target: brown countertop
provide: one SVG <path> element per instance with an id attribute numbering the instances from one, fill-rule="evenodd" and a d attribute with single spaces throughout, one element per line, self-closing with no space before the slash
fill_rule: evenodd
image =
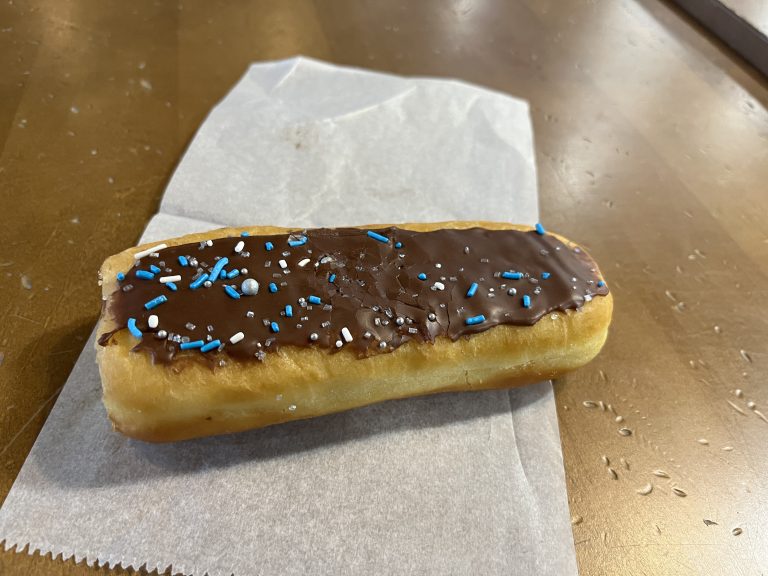
<path id="1" fill-rule="evenodd" d="M 587 245 L 605 272 L 617 301 L 609 344 L 595 363 L 555 383 L 577 556 L 582 574 L 762 574 L 768 568 L 768 471 L 768 317 L 764 305 L 768 292 L 768 85 L 670 7 L 655 0 L 589 1 L 326 2 L 72 2 L 4 2 L 0 8 L 0 214 L 0 499 L 4 499 L 95 322 L 100 302 L 95 272 L 104 258 L 137 241 L 189 139 L 212 105 L 226 93 L 251 62 L 300 54 L 395 73 L 458 77 L 531 101 L 539 170 L 542 220 L 551 228 Z M 8 552 L 0 553 L 0 574 L 92 574 L 88 567 Z M 650 482 L 654 490 L 646 496 L 636 492 Z M 622 425 L 634 431 L 630 437 L 616 433 Z"/>

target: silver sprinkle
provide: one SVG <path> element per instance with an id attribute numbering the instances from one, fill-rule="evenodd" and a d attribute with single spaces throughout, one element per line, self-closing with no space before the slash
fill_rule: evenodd
<path id="1" fill-rule="evenodd" d="M 411 327 L 408 330 L 409 333 L 414 334 L 418 333 L 418 329 Z"/>
<path id="2" fill-rule="evenodd" d="M 321 323 L 321 327 L 326 328 L 330 326 L 331 325 L 330 321 L 325 321 Z"/>
<path id="3" fill-rule="evenodd" d="M 516 295 L 517 291 L 515 288 L 510 288 L 507 292 L 507 294 L 512 296 Z"/>
<path id="4" fill-rule="evenodd" d="M 254 355 L 254 356 L 258 361 L 262 361 L 265 359 L 266 355 L 266 353 L 262 350 L 258 350 Z"/>
<path id="5" fill-rule="evenodd" d="M 367 331 L 363 333 L 363 338 L 368 339 L 370 339 L 372 335 L 371 332 Z"/>
<path id="6" fill-rule="evenodd" d="M 464 254 L 468 254 L 470 251 L 470 250 L 469 246 L 465 246 L 464 249 Z"/>
<path id="7" fill-rule="evenodd" d="M 133 285 L 129 284 L 124 286 L 123 285 L 122 289 L 124 292 L 128 292 L 132 290 L 133 289 Z"/>
<path id="8" fill-rule="evenodd" d="M 182 336 L 184 337 L 181 337 L 181 342 L 184 343 L 188 343 L 190 341 L 190 337 L 186 336 Z"/>
<path id="9" fill-rule="evenodd" d="M 264 267 L 269 267 L 271 266 L 271 262 L 270 260 L 266 260 L 264 263 Z"/>
<path id="10" fill-rule="evenodd" d="M 185 325 L 186 328 L 191 331 L 196 329 L 196 325 L 190 322 L 187 322 Z"/>

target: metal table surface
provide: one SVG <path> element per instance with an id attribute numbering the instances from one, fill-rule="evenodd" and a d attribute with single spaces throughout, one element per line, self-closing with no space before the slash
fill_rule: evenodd
<path id="1" fill-rule="evenodd" d="M 609 341 L 597 361 L 555 383 L 576 550 L 581 574 L 768 575 L 768 315 L 764 307 L 768 291 L 768 84 L 678 12 L 658 0 L 420 1 L 156 2 L 8 1 L 0 5 L 0 215 L 0 500 L 5 497 L 96 320 L 100 303 L 95 271 L 105 257 L 136 242 L 180 156 L 199 123 L 253 61 L 303 55 L 395 73 L 457 77 L 528 99 L 532 103 L 543 221 L 551 228 L 587 245 L 603 268 L 615 295 L 616 311 Z M 0 574 L 92 574 L 94 569 L 54 559 L 5 552 L 0 554 Z"/>

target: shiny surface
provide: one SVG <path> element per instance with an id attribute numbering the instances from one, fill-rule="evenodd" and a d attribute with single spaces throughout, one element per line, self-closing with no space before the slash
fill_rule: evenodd
<path id="1" fill-rule="evenodd" d="M 283 346 L 319 347 L 333 352 L 350 347 L 360 359 L 392 351 L 409 341 L 432 342 L 443 336 L 454 341 L 505 324 L 531 326 L 548 313 L 580 309 L 586 302 L 609 293 L 592 260 L 581 248 L 567 245 L 552 234 L 531 230 L 447 229 L 422 232 L 390 227 L 368 231 L 354 228 L 312 229 L 283 234 L 222 237 L 206 242 L 171 245 L 145 257 L 126 270 L 122 281 L 105 277 L 108 296 L 105 317 L 113 321 L 97 341 L 107 347 L 113 334 L 133 322 L 136 352 L 149 354 L 155 363 L 196 361 L 212 367 L 234 360 L 238 362 L 270 361 L 266 356 Z M 258 295 L 240 291 L 240 276 L 231 280 L 218 277 L 241 271 L 261 287 Z M 173 291 L 160 283 L 162 273 L 179 277 Z M 161 304 L 147 310 L 147 303 L 163 298 Z M 150 317 L 160 318 L 154 330 L 149 325 Z M 237 342 L 229 342 L 234 334 L 243 335 Z M 196 348 L 185 353 L 185 343 Z M 157 276 L 147 271 L 154 265 Z"/>
<path id="2" fill-rule="evenodd" d="M 0 295 L 0 496 L 7 493 L 97 317 L 99 296 L 94 276 L 102 260 L 136 241 L 184 147 L 212 105 L 228 91 L 250 62 L 297 54 L 398 73 L 457 77 L 529 99 L 532 107 L 544 224 L 587 246 L 604 271 L 615 298 L 614 326 L 605 350 L 595 363 L 555 384 L 577 555 L 582 574 L 761 574 L 768 565 L 768 472 L 768 424 L 757 413 L 768 415 L 768 314 L 765 308 L 768 282 L 768 91 L 765 84 L 673 10 L 653 0 L 580 1 L 324 2 L 296 1 L 275 3 L 32 2 L 0 4 L 0 144 Z M 0 552 L 0 574 L 90 574 L 85 566 Z M 583 406 L 586 400 L 609 404 L 616 412 Z M 654 490 L 644 497 L 634 491 L 650 481 Z M 616 473 L 615 480 L 600 457 L 606 456 Z M 629 437 L 616 433 L 622 425 L 634 431 Z M 673 483 L 688 494 L 674 495 Z M 664 469 L 672 479 L 652 475 Z"/>

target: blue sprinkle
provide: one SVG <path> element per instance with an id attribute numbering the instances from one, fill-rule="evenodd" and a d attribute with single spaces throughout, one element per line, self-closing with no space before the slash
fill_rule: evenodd
<path id="1" fill-rule="evenodd" d="M 242 237 L 247 237 L 249 236 L 249 232 L 245 231 L 244 231 L 239 235 Z"/>
<path id="2" fill-rule="evenodd" d="M 479 324 L 485 322 L 486 319 L 484 315 L 481 314 L 476 316 L 468 318 L 465 320 L 465 324 L 468 325 L 474 325 Z"/>
<path id="3" fill-rule="evenodd" d="M 178 261 L 180 265 L 184 267 L 188 266 L 189 263 L 187 258 L 185 256 L 181 255 L 178 256 Z"/>
<path id="4" fill-rule="evenodd" d="M 271 283 L 270 283 L 268 288 L 271 293 L 275 293 L 279 290 L 278 289 L 277 285 L 273 282 Z"/>
<path id="5" fill-rule="evenodd" d="M 523 278 L 523 274 L 520 272 L 503 272 L 501 276 L 506 279 L 519 279 Z"/>
<path id="6" fill-rule="evenodd" d="M 466 297 L 469 298 L 473 297 L 477 291 L 478 287 L 478 284 L 473 282 L 469 288 L 466 294 Z"/>
<path id="7" fill-rule="evenodd" d="M 220 340 L 216 339 L 206 344 L 200 348 L 200 352 L 206 353 L 214 349 L 219 347 L 221 344 Z"/>
<path id="8" fill-rule="evenodd" d="M 160 268 L 155 265 L 150 265 L 150 269 L 153 274 L 158 274 L 161 270 Z"/>
<path id="9" fill-rule="evenodd" d="M 134 337 L 138 339 L 142 339 L 142 333 L 136 326 L 136 318 L 129 318 L 127 322 L 127 327 L 129 331 Z"/>
<path id="10" fill-rule="evenodd" d="M 144 307 L 146 310 L 150 310 L 158 306 L 163 303 L 167 302 L 167 298 L 165 295 L 161 295 L 144 304 Z"/>
<path id="11" fill-rule="evenodd" d="M 207 273 L 203 273 L 197 280 L 195 280 L 189 285 L 190 289 L 196 289 L 200 287 L 208 278 L 208 274 Z"/>
<path id="12" fill-rule="evenodd" d="M 227 273 L 226 277 L 227 279 L 231 279 L 237 277 L 240 273 L 241 272 L 237 269 L 234 269 Z"/>
<path id="13" fill-rule="evenodd" d="M 605 282 L 603 280 L 599 280 L 597 284 L 597 287 L 601 287 L 605 286 Z"/>
<path id="14" fill-rule="evenodd" d="M 317 305 L 321 304 L 321 299 L 318 297 L 314 295 L 310 295 L 308 298 L 309 303 Z"/>
<path id="15" fill-rule="evenodd" d="M 531 306 L 531 300 L 529 295 L 524 295 L 522 301 L 523 307 L 528 308 L 532 307 Z"/>
<path id="16" fill-rule="evenodd" d="M 308 237 L 304 236 L 297 240 L 289 240 L 288 242 L 289 246 L 294 247 L 300 246 L 306 243 L 307 242 L 307 238 Z"/>
<path id="17" fill-rule="evenodd" d="M 122 282 L 124 280 L 125 276 L 126 275 L 122 272 L 118 272 L 116 276 L 118 281 Z"/>
<path id="18" fill-rule="evenodd" d="M 399 242 L 399 241 L 395 243 L 395 248 L 398 249 L 402 248 L 402 242 Z"/>
<path id="19" fill-rule="evenodd" d="M 366 232 L 368 236 L 373 239 L 383 243 L 388 243 L 389 239 L 386 237 L 373 231 L 370 230 Z"/>
<path id="20" fill-rule="evenodd" d="M 268 252 L 269 251 L 273 250 L 274 247 L 272 243 L 270 242 L 266 242 L 265 244 L 265 248 Z"/>
<path id="21" fill-rule="evenodd" d="M 547 279 L 549 278 L 551 274 L 548 272 L 542 272 L 541 277 L 543 279 Z"/>
<path id="22" fill-rule="evenodd" d="M 154 274 L 151 272 L 143 270 L 137 270 L 135 276 L 138 278 L 143 279 L 150 280 L 154 278 Z"/>
<path id="23" fill-rule="evenodd" d="M 240 295 L 232 286 L 228 285 L 224 285 L 225 293 L 226 291 L 227 295 L 234 299 L 240 299 Z"/>
<path id="24" fill-rule="evenodd" d="M 203 348 L 205 344 L 203 340 L 195 340 L 197 341 L 185 342 L 180 343 L 180 349 L 183 350 L 194 349 L 199 348 Z"/>
<path id="25" fill-rule="evenodd" d="M 334 274 L 332 273 L 329 277 L 329 282 L 332 283 L 334 282 L 336 278 L 336 274 Z"/>
<path id="26" fill-rule="evenodd" d="M 542 224 L 541 223 L 537 223 L 535 226 L 536 233 L 540 235 L 544 235 L 545 234 L 545 230 Z"/>
<path id="27" fill-rule="evenodd" d="M 224 271 L 223 268 L 219 274 L 219 279 L 225 279 L 227 278 L 227 274 L 225 270 Z"/>
<path id="28" fill-rule="evenodd" d="M 291 318 L 293 315 L 292 305 L 286 305 L 285 308 L 285 316 Z"/>
<path id="29" fill-rule="evenodd" d="M 427 279 L 427 275 L 426 274 L 422 272 L 423 273 L 419 273 L 417 277 L 418 279 L 423 281 Z"/>
<path id="30" fill-rule="evenodd" d="M 175 283 L 173 282 L 167 282 L 166 285 L 169 289 L 175 292 L 178 289 Z"/>
<path id="31" fill-rule="evenodd" d="M 280 329 L 279 330 L 279 326 L 276 321 L 275 323 L 274 321 L 270 323 L 270 328 L 273 333 L 278 333 Z"/>
<path id="32" fill-rule="evenodd" d="M 229 260 L 226 256 L 218 260 L 212 269 L 209 277 L 212 282 L 219 278 L 219 276 L 224 267 L 229 263 Z"/>

